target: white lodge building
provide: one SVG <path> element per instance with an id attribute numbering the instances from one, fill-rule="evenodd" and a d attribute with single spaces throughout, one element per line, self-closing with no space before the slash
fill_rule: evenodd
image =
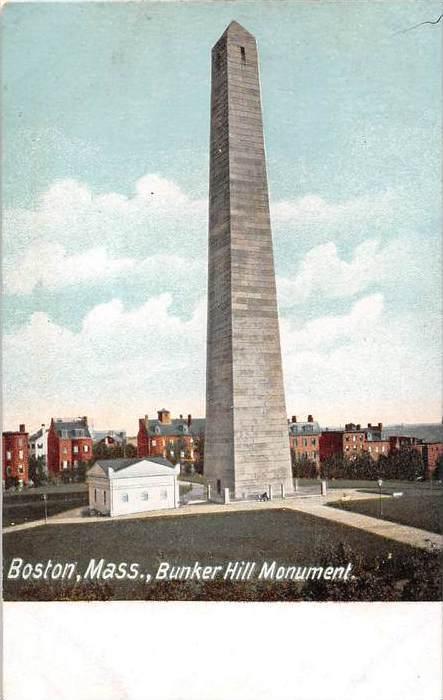
<path id="1" fill-rule="evenodd" d="M 161 509 L 178 508 L 179 504 L 179 485 L 177 479 L 180 469 L 179 465 L 174 467 L 168 460 L 158 457 L 145 457 L 147 458 L 115 459 L 97 460 L 87 473 L 87 480 L 89 491 L 89 507 L 99 511 L 114 516 Z"/>

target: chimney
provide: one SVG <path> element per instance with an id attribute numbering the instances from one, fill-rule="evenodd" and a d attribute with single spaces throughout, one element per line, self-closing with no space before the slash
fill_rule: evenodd
<path id="1" fill-rule="evenodd" d="M 88 419 L 87 416 L 83 416 L 82 419 L 83 424 L 84 424 L 86 427 L 88 423 Z"/>
<path id="2" fill-rule="evenodd" d="M 372 428 L 372 424 L 370 423 L 368 423 L 367 426 L 370 430 Z"/>
<path id="3" fill-rule="evenodd" d="M 180 420 L 183 420 L 183 414 L 180 414 L 179 417 Z"/>
<path id="4" fill-rule="evenodd" d="M 357 424 L 356 426 L 356 430 L 359 431 L 361 428 L 361 424 Z"/>
<path id="5" fill-rule="evenodd" d="M 307 421 L 310 423 L 314 422 L 313 415 L 309 414 L 307 418 Z"/>
<path id="6" fill-rule="evenodd" d="M 381 432 L 383 428 L 383 425 L 380 421 L 378 424 L 378 428 Z"/>
<path id="7" fill-rule="evenodd" d="M 192 416 L 193 415 L 189 414 L 188 413 L 187 422 L 188 427 L 190 427 L 192 422 Z"/>
<path id="8" fill-rule="evenodd" d="M 20 424 L 19 427 L 19 431 L 20 433 L 24 433 L 26 432 L 25 425 L 26 424 Z"/>
<path id="9" fill-rule="evenodd" d="M 295 416 L 293 415 L 291 419 L 292 424 L 293 423 L 296 423 L 297 421 L 297 416 Z"/>
<path id="10" fill-rule="evenodd" d="M 145 426 L 148 431 L 149 424 L 149 421 L 148 414 L 145 414 L 144 419 L 143 418 Z"/>

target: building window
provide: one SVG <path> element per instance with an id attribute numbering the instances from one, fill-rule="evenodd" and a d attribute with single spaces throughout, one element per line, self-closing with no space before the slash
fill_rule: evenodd
<path id="1" fill-rule="evenodd" d="M 74 467 L 78 467 L 78 460 L 74 460 L 73 463 Z"/>
<path id="2" fill-rule="evenodd" d="M 372 447 L 370 445 L 368 448 L 369 453 L 373 452 L 372 451 Z"/>
<path id="3" fill-rule="evenodd" d="M 19 459 L 23 459 L 23 449 L 20 449 L 18 455 L 19 455 Z"/>
<path id="4" fill-rule="evenodd" d="M 128 502 L 128 495 L 127 493 L 123 493 L 122 495 L 121 493 L 121 498 L 122 502 Z"/>
<path id="5" fill-rule="evenodd" d="M 174 457 L 174 450 L 170 449 L 170 456 L 173 457 Z"/>
<path id="6" fill-rule="evenodd" d="M 62 454 L 67 454 L 67 449 L 65 446 L 62 451 L 64 453 Z"/>
<path id="7" fill-rule="evenodd" d="M 149 499 L 149 493 L 147 491 L 143 491 L 141 495 L 141 499 L 145 501 L 148 501 Z"/>
<path id="8" fill-rule="evenodd" d="M 18 442 L 19 447 L 21 447 L 23 444 L 23 440 L 24 439 L 20 438 L 19 437 Z"/>
<path id="9" fill-rule="evenodd" d="M 12 472 L 11 468 L 9 465 L 6 470 L 7 475 L 10 476 Z"/>
<path id="10" fill-rule="evenodd" d="M 73 447 L 73 451 L 76 455 L 78 452 L 78 446 L 76 445 L 74 446 Z"/>
<path id="11" fill-rule="evenodd" d="M 243 63 L 246 63 L 246 60 L 245 47 L 241 46 L 240 49 L 241 55 L 241 59 Z"/>
<path id="12" fill-rule="evenodd" d="M 86 454 L 89 450 L 89 446 L 88 445 L 84 445 L 83 448 L 83 450 Z"/>
<path id="13" fill-rule="evenodd" d="M 21 475 L 22 473 L 23 475 L 24 471 L 23 465 L 18 465 L 18 471 Z"/>
<path id="14" fill-rule="evenodd" d="M 167 489 L 162 489 L 160 493 L 160 498 L 163 500 L 167 499 L 167 494 L 168 496 Z"/>
<path id="15" fill-rule="evenodd" d="M 107 495 L 105 490 L 103 493 L 103 504 L 106 505 Z"/>
<path id="16" fill-rule="evenodd" d="M 11 451 L 7 451 L 6 454 L 6 456 L 7 460 L 11 460 Z"/>
<path id="17" fill-rule="evenodd" d="M 353 440 L 355 443 L 356 439 L 356 437 L 354 434 L 353 436 Z"/>
<path id="18" fill-rule="evenodd" d="M 69 468 L 68 467 L 68 463 L 65 459 L 62 464 L 62 468 L 65 469 Z"/>
<path id="19" fill-rule="evenodd" d="M 98 490 L 94 489 L 94 502 L 97 503 L 97 491 Z"/>
<path id="20" fill-rule="evenodd" d="M 219 479 L 217 479 L 216 486 L 217 490 L 217 494 L 221 494 L 221 480 Z"/>
<path id="21" fill-rule="evenodd" d="M 152 440 L 151 443 L 151 445 L 155 447 L 156 445 L 156 440 Z"/>
<path id="22" fill-rule="evenodd" d="M 314 447 L 316 444 L 316 440 L 315 438 L 311 440 L 311 443 Z"/>

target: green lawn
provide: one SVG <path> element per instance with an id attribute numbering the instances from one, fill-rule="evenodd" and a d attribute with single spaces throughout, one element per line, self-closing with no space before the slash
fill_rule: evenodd
<path id="1" fill-rule="evenodd" d="M 386 520 L 442 534 L 443 516 L 443 495 L 442 491 L 431 494 L 423 492 L 412 496 L 405 492 L 403 496 L 389 499 L 383 498 L 382 503 L 382 517 Z M 342 501 L 327 504 L 330 506 L 378 518 L 380 513 L 380 504 L 379 499 Z"/>
<path id="2" fill-rule="evenodd" d="M 434 581 L 434 562 L 429 562 L 425 553 L 369 533 L 309 515 L 284 509 L 114 521 L 109 520 L 97 523 L 54 525 L 5 534 L 3 541 L 4 567 L 4 595 L 7 600 L 38 599 L 93 598 L 148 599 L 152 598 L 187 599 L 276 599 L 351 599 L 367 600 L 404 599 L 405 594 L 395 588 L 394 581 L 415 576 L 419 572 L 421 586 L 428 575 Z M 312 586 L 302 594 L 292 581 L 288 587 L 279 582 L 265 589 L 253 583 L 241 586 L 231 582 L 209 586 L 190 586 L 184 583 L 168 584 L 161 582 L 149 585 L 140 582 L 114 581 L 91 589 L 82 582 L 72 591 L 59 581 L 48 583 L 8 580 L 7 575 L 12 557 L 20 557 L 27 562 L 44 562 L 50 559 L 63 563 L 77 560 L 79 570 L 83 573 L 90 559 L 138 563 L 141 570 L 155 573 L 161 560 L 180 565 L 191 565 L 196 561 L 206 565 L 224 564 L 236 560 L 249 560 L 259 562 L 277 560 L 280 564 L 304 566 L 332 565 L 350 561 L 356 567 L 357 579 L 352 585 L 344 582 L 325 588 Z M 437 592 L 428 590 L 409 593 L 408 599 L 429 599 L 438 594 L 438 585 Z M 426 571 L 424 578 L 419 569 Z"/>

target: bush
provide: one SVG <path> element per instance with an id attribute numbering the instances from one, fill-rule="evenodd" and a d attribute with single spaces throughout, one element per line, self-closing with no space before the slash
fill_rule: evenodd
<path id="1" fill-rule="evenodd" d="M 294 454 L 292 454 L 292 474 L 294 478 L 299 478 L 314 479 L 318 477 L 318 471 L 317 466 L 315 462 L 306 458 L 296 459 Z"/>
<path id="2" fill-rule="evenodd" d="M 380 455 L 378 460 L 374 460 L 368 453 L 364 453 L 352 460 L 336 455 L 322 462 L 320 472 L 323 479 L 351 479 L 376 480 L 380 478 L 384 480 L 415 480 L 426 473 L 421 454 L 414 449 L 408 448 L 385 455 Z"/>

